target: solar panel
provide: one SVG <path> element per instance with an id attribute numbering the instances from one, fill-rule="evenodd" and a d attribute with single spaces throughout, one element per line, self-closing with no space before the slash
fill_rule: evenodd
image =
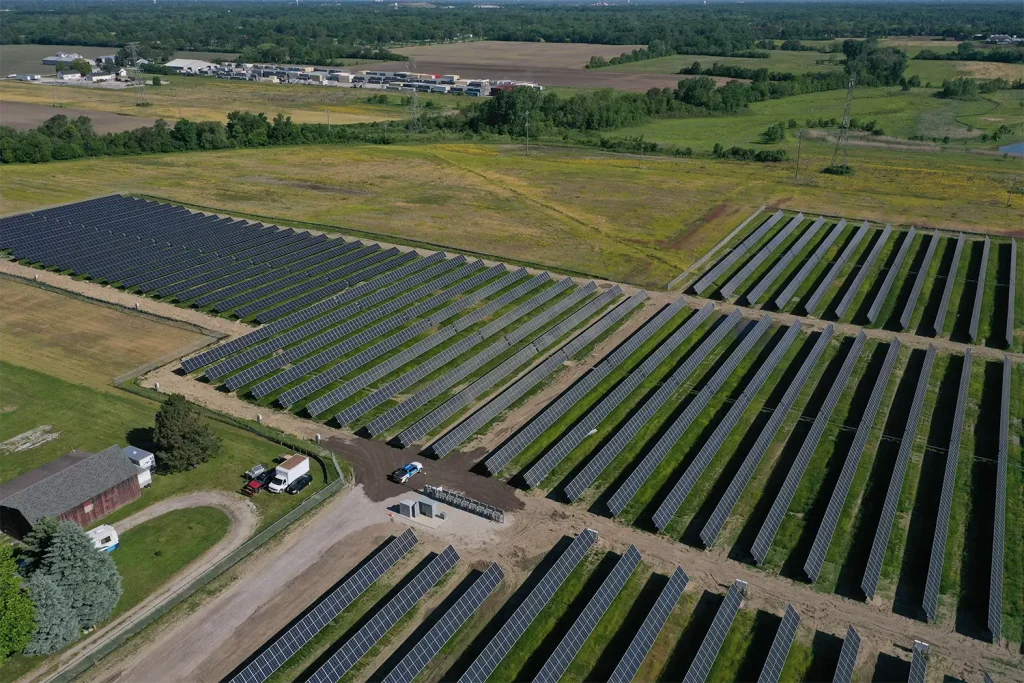
<path id="1" fill-rule="evenodd" d="M 883 230 L 881 235 L 870 251 L 866 259 L 860 267 L 852 283 L 836 308 L 836 313 L 839 318 L 844 316 L 861 288 L 868 274 L 888 240 L 892 232 L 892 226 L 887 224 Z"/>
<path id="2" fill-rule="evenodd" d="M 748 303 L 755 306 L 789 265 L 802 251 L 825 223 L 824 217 L 820 217 L 812 223 L 790 247 L 787 251 L 745 296 Z"/>
<path id="3" fill-rule="evenodd" d="M 618 595 L 642 559 L 640 552 L 632 544 L 602 583 L 540 670 L 534 679 L 535 683 L 557 683 L 564 674 L 607 610 Z"/>
<path id="4" fill-rule="evenodd" d="M 754 445 L 748 453 L 730 484 L 701 532 L 701 537 L 706 547 L 710 548 L 713 544 L 765 453 L 773 442 L 786 416 L 792 408 L 815 366 L 829 344 L 834 331 L 834 326 L 829 324 L 821 334 L 778 405 L 772 410 L 772 414 Z"/>
<path id="5" fill-rule="evenodd" d="M 909 325 L 919 298 L 939 241 L 939 233 L 936 229 L 930 237 L 929 243 L 922 263 L 918 271 L 909 297 L 906 303 L 900 319 L 901 329 L 906 330 Z"/>
<path id="6" fill-rule="evenodd" d="M 310 610 L 271 643 L 235 676 L 231 679 L 232 683 L 262 683 L 272 676 L 281 666 L 360 596 L 419 542 L 411 528 L 392 541 L 340 585 L 323 598 Z"/>
<path id="7" fill-rule="evenodd" d="M 1008 292 L 1007 317 L 1006 323 L 1005 338 L 1008 348 L 1012 348 L 1014 341 L 1014 333 L 1015 325 L 1014 320 L 1016 303 L 1017 259 L 1017 245 L 1016 240 L 1011 238 L 1010 243 L 1011 250 L 1009 271 L 1010 275 Z"/>
<path id="8" fill-rule="evenodd" d="M 388 603 L 354 634 L 315 672 L 307 680 L 311 683 L 336 683 L 389 631 L 416 605 L 433 586 L 459 562 L 460 558 L 453 546 L 449 545 L 442 553 L 438 555 L 391 599 Z"/>
<path id="9" fill-rule="evenodd" d="M 735 292 L 753 273 L 765 261 L 776 251 L 804 219 L 803 213 L 799 213 L 791 220 L 734 275 L 721 289 L 722 297 L 731 298 Z"/>
<path id="10" fill-rule="evenodd" d="M 926 677 L 930 646 L 922 641 L 915 640 L 912 652 L 912 656 L 908 683 L 925 683 Z"/>
<path id="11" fill-rule="evenodd" d="M 653 417 L 689 376 L 693 373 L 717 345 L 742 319 L 742 314 L 737 308 L 719 323 L 699 346 L 691 352 L 682 364 L 670 375 L 662 381 L 660 386 L 653 396 L 639 407 L 632 416 L 612 437 L 586 466 L 566 487 L 566 495 L 571 500 L 576 500 L 593 482 L 636 435 Z M 620 402 L 643 381 L 639 376 L 636 382 L 629 385 L 624 384 L 626 391 L 620 393 L 618 388 L 610 395 Z M 683 338 L 691 333 L 696 325 L 687 329 L 692 319 L 672 337 L 679 335 Z M 607 407 L 604 400 L 594 411 Z M 661 357 L 651 370 L 662 362 Z"/>
<path id="12" fill-rule="evenodd" d="M 702 642 L 700 647 L 684 678 L 682 683 L 701 683 L 705 682 L 742 602 L 747 590 L 747 583 L 737 579 L 729 589 L 723 602 L 717 612 L 709 631 Z"/>
<path id="13" fill-rule="evenodd" d="M 679 600 L 688 583 L 688 578 L 682 567 L 677 567 L 671 577 L 662 590 L 656 602 L 609 679 L 609 683 L 631 683 Z"/>
<path id="14" fill-rule="evenodd" d="M 1004 562 L 1005 546 L 1006 496 L 1009 438 L 1009 411 L 1012 369 L 1011 359 L 1004 355 L 1000 415 L 1000 423 L 994 513 L 993 542 L 990 576 L 990 588 L 988 614 L 988 627 L 993 636 L 993 642 L 998 643 L 1001 638 L 1002 628 Z"/>
<path id="15" fill-rule="evenodd" d="M 464 442 L 561 367 L 572 357 L 574 349 L 587 345 L 647 299 L 646 291 L 641 290 L 578 335 L 572 340 L 556 351 L 546 360 L 499 394 L 496 398 L 433 443 L 429 448 L 435 456 L 442 457 Z"/>
<path id="16" fill-rule="evenodd" d="M 662 328 L 687 303 L 683 297 L 679 297 L 676 301 L 662 310 L 629 338 L 624 344 L 600 361 L 566 393 L 542 409 L 539 413 L 528 425 L 490 455 L 484 465 L 492 475 L 497 473 L 516 457 L 539 436 L 556 422 L 571 408 L 607 376 L 614 371 L 643 344 Z"/>
<path id="17" fill-rule="evenodd" d="M 761 566 L 763 563 L 800 484 L 807 467 L 818 446 L 835 408 L 851 376 L 866 342 L 866 333 L 862 330 L 857 336 L 849 353 L 846 358 L 813 422 L 777 496 L 752 546 L 751 553 Z"/>
<path id="18" fill-rule="evenodd" d="M 805 311 L 809 314 L 813 314 L 829 291 L 840 273 L 854 253 L 859 244 L 871 230 L 869 223 L 865 220 L 828 271 L 804 306 Z"/>
<path id="19" fill-rule="evenodd" d="M 766 314 L 750 329 L 741 342 L 671 425 L 631 473 L 627 479 L 614 493 L 608 502 L 608 506 L 614 516 L 619 516 L 639 490 L 643 486 L 693 422 L 749 353 L 750 351 L 770 327 L 772 322 L 770 315 Z"/>
<path id="20" fill-rule="evenodd" d="M 956 475 L 959 463 L 959 453 L 964 424 L 966 404 L 969 391 L 972 360 L 971 348 L 967 347 L 963 363 L 950 442 L 947 452 L 943 482 L 925 589 L 923 606 L 929 621 L 933 622 L 936 616 L 941 578 Z"/>
<path id="21" fill-rule="evenodd" d="M 739 422 L 754 396 L 758 393 L 798 335 L 801 327 L 799 320 L 795 320 L 767 359 L 758 369 L 742 393 L 733 403 L 728 412 L 705 443 L 698 454 L 688 466 L 655 514 L 653 520 L 657 529 L 664 530 L 675 515 L 692 488 Z"/>
<path id="22" fill-rule="evenodd" d="M 979 273 L 977 281 L 974 301 L 970 323 L 969 330 L 970 337 L 972 341 L 977 339 L 982 303 L 984 292 L 987 266 L 990 250 L 990 239 L 986 236 L 984 241 L 983 250 Z"/>
<path id="23" fill-rule="evenodd" d="M 859 653 L 861 641 L 859 634 L 851 624 L 848 630 L 841 650 L 836 672 L 833 679 L 833 683 L 851 683 L 854 671 Z"/>
<path id="24" fill-rule="evenodd" d="M 891 342 L 881 370 L 876 377 L 875 383 L 845 461 L 836 487 L 833 491 L 804 568 L 805 572 L 812 582 L 817 580 L 824 562 L 843 508 L 864 450 L 898 357 L 901 346 L 899 340 L 894 338 Z"/>
<path id="25" fill-rule="evenodd" d="M 579 563 L 597 539 L 598 533 L 591 529 L 586 529 L 577 536 L 569 547 L 558 559 L 534 587 L 512 616 L 480 652 L 460 679 L 460 683 L 484 683 L 490 676 L 541 611 L 548 603 L 567 577 Z"/>
<path id="26" fill-rule="evenodd" d="M 995 683 L 995 682 L 991 675 L 987 671 L 983 671 L 983 683 Z"/>
<path id="27" fill-rule="evenodd" d="M 881 515 L 874 539 L 866 570 L 861 586 L 869 600 L 874 598 L 903 483 L 927 389 L 936 352 L 935 347 L 930 344 L 921 372 L 902 439 Z"/>
<path id="28" fill-rule="evenodd" d="M 782 218 L 784 214 L 782 210 L 778 210 L 731 251 L 698 281 L 693 287 L 699 296 L 720 277 L 744 254 L 767 234 Z"/>
<path id="29" fill-rule="evenodd" d="M 796 609 L 791 604 L 787 604 L 784 616 L 781 622 L 770 650 L 765 664 L 759 676 L 758 683 L 779 683 L 783 669 L 796 634 L 796 631 L 800 621 L 800 616 Z"/>
<path id="30" fill-rule="evenodd" d="M 938 311 L 933 326 L 936 336 L 942 335 L 948 310 L 949 303 L 955 282 L 965 240 L 964 236 L 961 232 L 958 237 L 949 271 L 947 273 Z"/>
<path id="31" fill-rule="evenodd" d="M 875 323 L 883 305 L 888 297 L 899 271 L 905 259 L 916 234 L 915 230 L 912 226 L 907 233 L 898 251 L 895 259 L 892 263 L 880 288 L 868 312 L 868 318 L 871 323 Z"/>
<path id="32" fill-rule="evenodd" d="M 504 578 L 504 574 L 497 562 L 492 564 L 474 582 L 472 586 L 459 598 L 388 674 L 384 679 L 384 683 L 411 683 L 422 670 L 477 610 Z"/>
<path id="33" fill-rule="evenodd" d="M 846 225 L 846 220 L 842 218 L 833 228 L 812 254 L 804 263 L 782 292 L 775 300 L 776 307 L 782 309 L 788 304 L 800 287 L 842 233 Z"/>

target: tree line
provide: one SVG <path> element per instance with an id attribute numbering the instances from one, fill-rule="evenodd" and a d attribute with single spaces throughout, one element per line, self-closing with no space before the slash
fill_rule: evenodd
<path id="1" fill-rule="evenodd" d="M 929 49 L 922 49 L 913 59 L 924 60 L 977 61 L 1008 63 L 1024 63 L 1024 47 L 992 48 L 981 48 L 975 43 L 971 41 L 964 41 L 958 45 L 956 50 L 948 52 L 939 52 Z"/>

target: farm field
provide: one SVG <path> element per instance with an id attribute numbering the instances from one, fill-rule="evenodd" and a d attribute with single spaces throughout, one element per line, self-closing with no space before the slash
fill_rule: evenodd
<path id="1" fill-rule="evenodd" d="M 725 163 L 700 159 L 646 159 L 642 167 L 630 158 L 573 150 L 534 148 L 528 158 L 519 146 L 479 145 L 312 147 L 234 151 L 23 165 L 6 169 L 0 200 L 5 213 L 51 204 L 55 191 L 71 202 L 109 192 L 139 192 L 283 225 L 307 222 L 318 229 L 367 231 L 385 241 L 410 239 L 647 286 L 662 286 L 706 252 L 762 202 L 866 219 L 1006 233 L 1019 230 L 1019 197 L 1008 207 L 1004 186 L 1014 162 L 971 155 L 945 156 L 942 168 L 935 168 L 931 153 L 904 153 L 896 166 L 884 150 L 852 149 L 851 160 L 859 172 L 842 180 L 810 171 L 828 165 L 832 146 L 804 141 L 804 182 L 793 185 L 791 164 Z M 472 224 L 452 223 L 452 211 L 472 213 Z M 289 211 L 281 210 L 280 198 L 289 198 Z"/>
<path id="2" fill-rule="evenodd" d="M 154 124 L 157 119 L 98 111 L 90 109 L 80 109 L 68 107 L 55 108 L 50 104 L 36 104 L 20 102 L 0 101 L 0 116 L 6 125 L 21 131 L 36 128 L 50 118 L 58 114 L 62 114 L 70 118 L 85 116 L 89 117 L 96 133 L 120 132 Z"/>

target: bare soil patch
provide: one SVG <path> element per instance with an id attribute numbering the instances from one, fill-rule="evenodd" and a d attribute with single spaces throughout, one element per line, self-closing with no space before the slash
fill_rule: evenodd
<path id="1" fill-rule="evenodd" d="M 33 429 L 27 431 L 8 439 L 0 444 L 0 453 L 15 453 L 30 450 L 60 437 L 61 432 L 53 431 L 52 425 L 42 425 Z"/>
<path id="2" fill-rule="evenodd" d="M 71 118 L 86 116 L 90 118 L 96 131 L 102 133 L 120 132 L 153 125 L 157 119 L 152 118 L 120 115 L 115 113 L 84 109 L 52 106 L 20 102 L 0 101 L 0 124 L 22 130 L 36 128 L 51 117 L 61 114 Z"/>

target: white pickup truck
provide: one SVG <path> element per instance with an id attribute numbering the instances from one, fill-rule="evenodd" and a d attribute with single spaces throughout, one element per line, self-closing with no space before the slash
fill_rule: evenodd
<path id="1" fill-rule="evenodd" d="M 294 455 L 276 467 L 274 477 L 266 488 L 272 493 L 280 493 L 284 492 L 286 488 L 301 476 L 308 473 L 310 469 L 309 460 L 308 456 Z"/>

